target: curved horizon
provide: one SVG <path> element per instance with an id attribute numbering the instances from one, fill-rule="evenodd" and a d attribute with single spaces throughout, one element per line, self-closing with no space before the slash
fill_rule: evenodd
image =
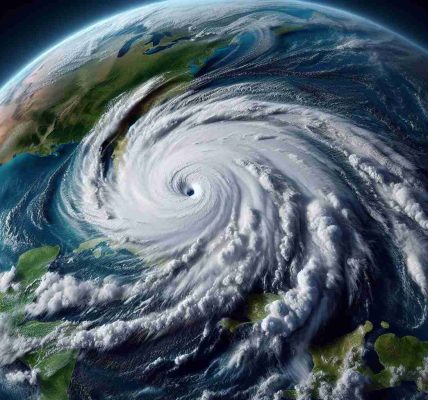
<path id="1" fill-rule="evenodd" d="M 13 84 L 21 74 L 22 75 L 40 61 L 51 52 L 77 36 L 82 34 L 98 25 L 101 25 L 121 15 L 131 13 L 154 4 L 164 3 L 168 2 L 173 3 L 179 0 L 151 0 L 140 6 L 121 11 L 96 21 L 91 24 L 76 30 L 67 36 L 61 39 L 55 44 L 43 51 L 31 61 L 28 62 L 24 67 L 20 68 L 7 79 L 4 83 L 0 83 L 0 93 L 6 90 L 8 86 Z M 401 33 L 377 21 L 362 15 L 341 8 L 310 1 L 302 0 L 294 0 L 287 4 L 296 3 L 316 7 L 344 14 L 355 19 L 363 20 L 364 22 L 375 26 L 389 33 L 422 52 L 428 55 L 428 49 L 422 45 Z M 218 3 L 225 0 L 210 0 L 206 2 Z M 190 3 L 196 0 L 185 0 Z M 237 3 L 242 0 L 236 0 Z M 269 0 L 272 1 L 280 1 L 278 0 Z M 180 0 L 180 4 L 184 3 Z"/>

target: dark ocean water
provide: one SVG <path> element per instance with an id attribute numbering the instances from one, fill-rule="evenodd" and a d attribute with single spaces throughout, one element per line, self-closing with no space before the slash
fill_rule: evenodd
<path id="1" fill-rule="evenodd" d="M 194 95 L 204 94 L 243 85 L 240 94 L 256 101 L 296 105 L 347 119 L 356 129 L 338 125 L 351 144 L 358 127 L 372 133 L 369 143 L 383 155 L 404 159 L 415 167 L 412 173 L 421 185 L 418 199 L 423 208 L 427 206 L 428 172 L 428 138 L 427 93 L 428 71 L 425 67 L 428 56 L 378 27 L 367 27 L 359 20 L 348 26 L 336 13 L 328 20 L 288 32 L 276 33 L 266 39 L 264 30 L 250 29 L 236 36 L 232 44 L 219 48 L 200 65 L 188 65 L 195 78 L 190 87 Z M 213 306 L 213 313 L 183 326 L 170 326 L 159 333 L 133 332 L 127 340 L 105 353 L 96 349 L 83 350 L 77 363 L 70 391 L 71 399 L 198 399 L 252 399 L 269 376 L 282 376 L 269 385 L 269 394 L 297 383 L 298 374 L 290 363 L 298 353 L 298 343 L 305 338 L 305 324 L 297 329 L 292 337 L 261 339 L 260 346 L 246 350 L 245 362 L 230 367 L 234 352 L 255 336 L 252 324 L 243 324 L 233 336 L 218 325 L 219 313 Z M 73 252 L 82 242 L 106 234 L 100 227 L 80 219 L 84 203 L 72 197 L 77 176 L 91 176 L 91 169 L 76 172 L 80 161 L 98 153 L 85 143 L 60 146 L 51 156 L 20 154 L 0 168 L 0 269 L 7 272 L 24 251 L 44 245 L 59 245 L 62 253 L 49 269 L 63 275 L 71 274 L 81 281 L 100 279 L 113 275 L 122 284 L 134 283 L 150 274 L 150 263 L 124 248 L 112 248 L 107 242 L 97 245 L 98 257 L 92 252 Z M 314 343 L 323 343 L 349 332 L 368 318 L 377 327 L 383 319 L 390 322 L 392 331 L 399 335 L 411 334 L 428 341 L 428 327 L 426 319 L 426 299 L 417 282 L 408 275 L 405 258 L 391 238 L 393 223 L 381 225 L 375 217 L 376 213 L 387 220 L 394 211 L 379 205 L 379 193 L 371 189 L 344 159 L 342 148 L 312 137 L 307 140 L 309 161 L 314 159 L 312 181 L 321 181 L 326 174 L 337 186 L 337 193 L 356 218 L 358 229 L 371 253 L 371 267 L 358 281 L 353 300 L 349 303 L 345 293 L 338 291 L 333 297 L 336 312 L 327 319 L 314 339 Z M 43 321 L 64 319 L 75 322 L 89 321 L 92 327 L 119 320 L 131 320 L 142 315 L 159 315 L 173 307 L 176 299 L 166 300 L 162 293 L 142 293 L 125 301 L 86 308 L 64 309 L 55 315 L 42 317 Z M 287 266 L 282 284 L 275 284 L 274 273 L 269 271 L 256 277 L 251 289 L 259 292 L 286 291 L 293 279 L 291 266 Z M 407 398 L 416 391 L 414 384 L 406 383 L 398 388 L 366 395 L 368 399 Z M 301 130 L 322 137 L 329 129 L 327 122 L 316 126 L 304 119 Z M 315 16 L 312 10 L 289 7 L 283 12 L 305 21 Z M 425 240 L 424 232 L 403 214 L 396 219 Z M 238 319 L 244 317 L 245 297 L 241 296 L 230 313 Z M 384 165 L 378 171 L 384 178 L 385 185 L 400 180 Z M 365 359 L 373 371 L 380 368 L 376 354 L 369 350 Z M 143 33 L 123 43 L 118 56 L 124 56 Z M 259 7 L 254 15 L 283 14 L 278 8 Z M 255 107 L 233 121 L 249 120 L 259 110 Z M 343 251 L 351 252 L 354 244 L 344 233 Z M 377 328 L 367 337 L 369 349 L 381 331 Z M 3 398 L 23 398 L 22 393 L 0 392 Z M 308 222 L 301 222 L 302 241 L 306 238 Z M 308 353 L 299 356 L 304 364 L 311 365 Z M 375 165 L 378 160 L 370 158 L 375 152 L 367 152 L 367 161 Z M 186 193 L 190 197 L 198 196 L 197 189 L 190 188 Z M 204 122 L 206 127 L 222 119 L 217 117 Z M 105 163 L 108 177 L 114 164 Z M 269 120 L 270 114 L 257 121 L 262 124 Z M 178 103 L 168 111 L 174 112 L 183 105 Z M 159 46 L 156 51 L 167 51 L 168 46 Z M 160 38 L 154 35 L 153 44 L 158 44 Z M 236 94 L 230 93 L 224 98 L 233 99 Z M 163 117 L 165 111 L 161 107 L 158 115 Z M 349 222 L 345 229 L 354 230 Z M 165 285 L 160 290 L 172 290 Z"/>

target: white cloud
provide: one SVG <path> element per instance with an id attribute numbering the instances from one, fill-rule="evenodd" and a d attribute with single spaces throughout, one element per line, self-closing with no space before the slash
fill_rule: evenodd
<path id="1" fill-rule="evenodd" d="M 15 275 L 16 270 L 14 266 L 10 271 L 5 271 L 7 272 L 0 273 L 0 292 L 6 292 L 12 285 Z"/>
<path id="2" fill-rule="evenodd" d="M 4 314 L 0 314 L 0 365 L 8 365 L 24 355 L 35 346 L 38 342 L 36 339 L 26 338 L 15 333 L 13 326 L 8 316 Z"/>
<path id="3" fill-rule="evenodd" d="M 40 283 L 35 292 L 36 298 L 34 302 L 27 305 L 26 310 L 30 315 L 37 316 L 44 314 L 52 315 L 64 309 L 76 307 L 89 307 L 120 300 L 126 290 L 126 286 L 120 286 L 109 278 L 105 278 L 102 282 L 98 283 L 94 281 L 79 281 L 71 275 L 60 276 L 59 274 L 52 272 L 48 272 L 42 278 Z"/>
<path id="4" fill-rule="evenodd" d="M 31 385 L 36 385 L 37 381 L 37 376 L 39 372 L 39 370 L 37 369 L 33 369 L 28 371 L 24 371 L 18 370 L 7 373 L 5 377 L 8 382 L 12 384 L 17 384 L 28 383 Z"/>

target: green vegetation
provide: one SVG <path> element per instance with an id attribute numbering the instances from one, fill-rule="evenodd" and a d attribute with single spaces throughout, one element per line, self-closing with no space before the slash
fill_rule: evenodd
<path id="1" fill-rule="evenodd" d="M 369 320 L 362 325 L 358 326 L 355 330 L 340 337 L 326 344 L 310 347 L 309 351 L 312 357 L 313 365 L 310 381 L 310 390 L 313 398 L 318 398 L 318 392 L 322 384 L 333 388 L 346 370 L 352 369 L 369 378 L 371 382 L 366 390 L 376 390 L 388 388 L 400 385 L 402 381 L 411 381 L 415 382 L 419 390 L 428 393 L 428 342 L 424 342 L 412 336 L 398 337 L 394 334 L 390 333 L 379 336 L 374 343 L 374 347 L 380 362 L 384 368 L 378 373 L 374 373 L 365 363 L 363 357 L 365 346 L 365 339 L 367 334 L 373 331 L 373 325 Z M 269 293 L 250 295 L 247 300 L 245 314 L 245 320 L 238 320 L 224 317 L 219 324 L 233 334 L 241 325 L 259 321 L 266 317 L 268 313 L 267 307 L 273 302 L 279 299 L 280 295 Z M 287 399 L 294 399 L 298 397 L 298 388 L 283 391 L 283 396 Z M 380 326 L 384 329 L 389 329 L 389 323 L 382 321 Z"/>
<path id="2" fill-rule="evenodd" d="M 244 323 L 246 322 L 242 322 L 229 318 L 224 318 L 220 320 L 219 324 L 224 328 L 228 330 L 232 333 L 234 333 L 238 327 Z"/>
<path id="3" fill-rule="evenodd" d="M 366 335 L 373 330 L 373 325 L 370 321 L 366 321 L 363 325 L 358 326 L 355 330 L 340 337 L 327 344 L 310 347 L 310 353 L 312 357 L 313 367 L 311 375 L 308 381 L 311 397 L 315 399 L 319 398 L 319 390 L 321 386 L 333 388 L 346 370 L 353 369 L 364 375 L 371 377 L 373 374 L 371 370 L 364 365 L 363 355 Z M 283 392 L 285 399 L 294 399 L 298 397 L 299 389 L 290 389 Z"/>
<path id="4" fill-rule="evenodd" d="M 52 153 L 58 145 L 78 141 L 86 135 L 105 111 L 109 103 L 115 98 L 156 76 L 165 76 L 170 82 L 148 102 L 149 104 L 140 112 L 145 112 L 156 104 L 187 89 L 189 83 L 193 78 L 191 66 L 203 65 L 204 61 L 217 49 L 227 44 L 228 40 L 203 40 L 189 41 L 190 37 L 183 37 L 181 31 L 172 32 L 170 37 L 163 39 L 155 52 L 149 53 L 153 48 L 152 44 L 143 44 L 148 38 L 140 38 L 125 55 L 119 59 L 116 54 L 101 61 L 91 61 L 74 71 L 69 72 L 52 85 L 42 88 L 21 110 L 18 120 L 13 120 L 7 133 L 8 143 L 0 151 L 0 162 L 5 162 L 15 154 L 26 152 L 44 155 Z"/>
<path id="5" fill-rule="evenodd" d="M 408 370 L 415 369 L 422 366 L 424 360 L 428 355 L 428 342 L 419 341 L 415 336 L 407 336 L 400 338 L 394 334 L 389 333 L 381 336 L 375 341 L 375 349 L 379 356 L 379 360 L 385 367 L 394 366 L 398 367 L 403 366 Z"/>
<path id="6" fill-rule="evenodd" d="M 363 325 L 327 344 L 310 348 L 313 364 L 311 386 L 311 393 L 315 399 L 321 384 L 327 384 L 333 387 L 347 369 L 351 368 L 370 378 L 371 382 L 367 389 L 375 390 L 398 386 L 403 381 L 414 381 L 421 392 L 428 392 L 428 361 L 428 342 L 424 342 L 412 336 L 398 337 L 392 333 L 383 334 L 376 339 L 374 349 L 378 355 L 383 368 L 379 373 L 375 373 L 364 364 L 363 355 L 366 334 L 373 330 L 372 322 L 366 321 Z M 24 252 L 18 259 L 14 283 L 18 285 L 0 294 L 0 312 L 9 314 L 12 322 L 11 328 L 16 335 L 32 338 L 45 338 L 63 325 L 61 321 L 44 322 L 35 320 L 27 321 L 24 306 L 34 300 L 35 284 L 48 270 L 50 264 L 58 257 L 60 250 L 59 246 L 45 246 Z M 38 371 L 38 381 L 42 400 L 66 400 L 68 390 L 78 355 L 77 351 L 56 349 L 54 342 L 47 341 L 43 346 L 24 355 L 21 360 L 30 368 Z M 268 315 L 268 306 L 282 297 L 276 293 L 250 294 L 247 300 L 243 320 L 224 318 L 219 323 L 233 334 L 241 325 L 260 321 Z M 74 251 L 78 253 L 95 249 L 102 243 L 107 242 L 107 238 L 94 238 L 83 243 Z M 297 398 L 298 390 L 290 389 L 283 392 L 284 398 Z M 381 327 L 388 330 L 389 324 L 382 320 Z"/>
<path id="7" fill-rule="evenodd" d="M 313 372 L 322 372 L 325 380 L 329 382 L 334 382 L 338 380 L 345 369 L 349 368 L 350 365 L 354 366 L 362 362 L 362 352 L 364 345 L 364 340 L 367 333 L 373 330 L 373 325 L 370 321 L 366 321 L 364 325 L 360 325 L 357 329 L 339 338 L 328 344 L 322 346 L 314 347 L 310 349 L 313 361 Z"/>
<path id="8" fill-rule="evenodd" d="M 281 298 L 279 295 L 271 293 L 265 293 L 261 294 L 253 294 L 249 296 L 247 304 L 247 310 L 246 315 L 250 321 L 255 322 L 264 319 L 268 315 L 267 306 L 268 306 L 275 301 Z"/>
<path id="9" fill-rule="evenodd" d="M 363 353 L 366 335 L 373 330 L 373 325 L 370 321 L 366 321 L 363 325 L 358 326 L 355 330 L 340 337 L 324 345 L 311 347 L 310 352 L 312 356 L 313 366 L 312 372 L 307 382 L 307 388 L 313 399 L 320 399 L 319 390 L 323 385 L 325 390 L 328 388 L 332 389 L 345 371 L 351 368 L 365 374 L 367 369 L 363 364 Z M 284 390 L 282 394 L 285 399 L 294 399 L 299 398 L 301 388 L 297 387 L 293 389 Z"/>
<path id="10" fill-rule="evenodd" d="M 108 241 L 108 239 L 104 237 L 101 237 L 97 238 L 91 239 L 81 243 L 78 248 L 76 248 L 73 252 L 78 254 L 84 252 L 84 251 L 93 250 L 100 244 Z"/>
<path id="11" fill-rule="evenodd" d="M 49 265 L 58 257 L 60 250 L 59 246 L 44 246 L 27 251 L 20 256 L 17 263 L 14 283 L 19 284 L 15 289 L 11 288 L 5 293 L 0 293 L 0 312 L 5 313 L 9 316 L 12 323 L 11 327 L 13 334 L 29 338 L 44 338 L 62 325 L 61 321 L 44 322 L 35 320 L 26 321 L 25 306 L 34 300 L 36 287 L 34 283 L 42 277 L 48 270 Z M 62 350 L 56 349 L 54 344 L 48 342 L 41 347 L 24 355 L 20 360 L 30 368 L 38 371 L 38 381 L 40 390 L 41 400 L 64 400 L 68 398 L 67 392 L 78 355 L 78 351 Z"/>
<path id="12" fill-rule="evenodd" d="M 247 301 L 245 314 L 246 320 L 244 321 L 235 320 L 230 318 L 223 318 L 219 323 L 223 328 L 228 329 L 232 333 L 234 333 L 238 327 L 244 324 L 249 323 L 254 323 L 263 319 L 268 315 L 267 306 L 273 302 L 281 298 L 279 295 L 271 293 L 265 293 L 261 294 L 252 294 L 248 297 Z"/>
<path id="13" fill-rule="evenodd" d="M 41 400 L 68 400 L 68 389 L 72 376 L 77 358 L 79 352 L 72 350 L 67 350 L 50 353 L 49 350 L 44 349 L 40 349 L 26 356 L 25 356 L 23 361 L 32 369 L 37 369 L 38 373 L 38 379 L 41 396 Z"/>
<path id="14" fill-rule="evenodd" d="M 101 248 L 96 248 L 95 250 L 94 248 L 93 255 L 96 259 L 97 259 L 101 257 L 102 256 L 102 252 Z"/>
<path id="15" fill-rule="evenodd" d="M 98 238 L 93 238 L 81 243 L 77 248 L 73 250 L 73 253 L 78 254 L 82 253 L 86 251 L 91 251 L 93 256 L 96 258 L 100 258 L 101 256 L 106 254 L 107 250 L 99 245 L 104 245 L 108 246 L 109 251 L 116 251 L 123 250 L 127 251 L 133 255 L 138 257 L 141 249 L 137 246 L 131 243 L 123 243 L 115 242 L 110 239 L 106 237 L 100 237 Z"/>
<path id="16" fill-rule="evenodd" d="M 22 284 L 26 286 L 33 283 L 36 280 L 40 278 L 43 274 L 47 272 L 47 269 L 50 263 L 56 259 L 60 250 L 59 246 L 43 246 L 45 247 L 35 248 L 24 253 L 19 257 L 16 269 L 16 279 Z"/>
<path id="17" fill-rule="evenodd" d="M 42 338 L 46 336 L 56 329 L 57 327 L 61 325 L 61 321 L 46 322 L 42 322 L 35 320 L 21 324 L 18 329 L 20 334 L 27 337 Z"/>
<path id="18" fill-rule="evenodd" d="M 128 140 L 126 137 L 121 139 L 117 140 L 116 144 L 112 157 L 114 161 L 114 165 L 116 172 L 118 171 L 118 167 L 123 156 L 124 156 L 126 150 L 127 142 L 128 144 Z"/>
<path id="19" fill-rule="evenodd" d="M 14 282 L 19 284 L 19 290 L 10 289 L 5 293 L 0 293 L 0 312 L 13 314 L 14 320 L 17 324 L 24 319 L 24 307 L 34 299 L 34 290 L 36 289 L 31 287 L 34 282 L 39 279 L 48 271 L 48 267 L 57 257 L 60 250 L 58 246 L 44 246 L 27 251 L 19 257 L 16 267 Z"/>
<path id="20" fill-rule="evenodd" d="M 373 383 L 372 388 L 377 389 L 398 386 L 403 381 L 414 381 L 420 391 L 428 392 L 428 373 L 423 371 L 428 360 L 428 342 L 423 342 L 413 336 L 405 336 L 401 338 L 392 333 L 388 333 L 378 337 L 375 342 L 374 346 L 375 350 L 384 369 L 377 374 L 372 374 L 371 378 Z"/>
<path id="21" fill-rule="evenodd" d="M 286 399 L 296 399 L 298 396 L 298 394 L 296 390 L 292 389 L 287 389 L 282 392 L 282 396 Z"/>
<path id="22" fill-rule="evenodd" d="M 313 399 L 318 397 L 318 391 L 322 384 L 334 387 L 346 369 L 354 369 L 371 380 L 366 389 L 372 391 L 398 386 L 404 381 L 411 381 L 415 382 L 419 391 L 428 393 L 428 342 L 423 342 L 413 336 L 398 337 L 392 333 L 384 334 L 378 337 L 373 346 L 383 367 L 379 373 L 375 373 L 364 363 L 363 356 L 366 335 L 373 330 L 372 322 L 366 321 L 364 325 L 360 326 L 355 330 L 325 345 L 310 347 L 313 363 L 313 367 L 309 383 Z M 282 393 L 286 399 L 294 399 L 298 397 L 298 388 L 286 390 Z"/>

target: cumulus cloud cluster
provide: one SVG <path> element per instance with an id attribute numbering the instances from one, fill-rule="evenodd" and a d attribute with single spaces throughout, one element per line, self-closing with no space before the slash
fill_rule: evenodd
<path id="1" fill-rule="evenodd" d="M 355 126 L 347 120 L 305 107 L 257 101 L 250 97 L 234 95 L 256 90 L 250 83 L 198 93 L 187 93 L 152 110 L 130 128 L 124 153 L 115 168 L 105 170 L 99 148 L 115 131 L 129 110 L 161 83 L 163 79 L 154 79 L 133 93 L 120 98 L 83 142 L 79 155 L 70 167 L 69 182 L 62 187 L 62 212 L 67 219 L 90 224 L 114 242 L 134 244 L 142 258 L 164 267 L 147 272 L 133 287 L 120 287 L 112 281 L 99 283 L 78 281 L 70 276 L 47 275 L 37 290 L 37 298 L 26 310 L 31 314 L 55 313 L 63 308 L 95 305 L 128 298 L 143 292 L 148 298 L 159 299 L 165 304 L 164 310 L 129 320 L 119 320 L 81 331 L 71 339 L 64 338 L 64 343 L 72 342 L 72 346 L 109 348 L 140 330 L 150 336 L 193 321 L 224 313 L 245 297 L 260 276 L 270 277 L 272 287 L 283 294 L 281 299 L 269 305 L 268 316 L 259 324 L 264 334 L 288 336 L 303 326 L 313 334 L 335 309 L 337 298 L 345 298 L 350 304 L 360 291 L 372 262 L 371 245 L 364 239 L 364 227 L 360 225 L 360 209 L 370 207 L 356 196 L 353 188 L 333 172 L 339 167 L 315 143 L 330 146 L 344 155 L 342 161 L 363 178 L 366 185 L 378 193 L 377 206 L 383 210 L 379 223 L 393 226 L 392 238 L 398 249 L 406 255 L 410 274 L 423 290 L 425 273 L 421 262 L 425 255 L 409 251 L 425 241 L 424 195 L 419 188 L 410 163 L 369 132 Z M 414 232 L 413 223 L 419 224 L 420 232 Z"/>
<path id="2" fill-rule="evenodd" d="M 273 12 L 276 3 L 268 0 L 266 10 L 258 3 L 212 4 L 195 12 L 195 2 L 180 1 L 180 8 L 160 3 L 126 13 L 93 26 L 70 38 L 27 67 L 17 79 L 0 92 L 0 104 L 27 95 L 88 62 L 116 56 L 118 43 L 131 43 L 138 36 L 184 27 L 193 40 L 233 37 L 230 55 L 210 67 L 189 83 L 189 91 L 178 90 L 170 99 L 170 75 L 158 76 L 115 99 L 64 166 L 65 171 L 55 198 L 55 218 L 81 233 L 93 232 L 118 246 L 133 250 L 138 268 L 128 283 L 115 276 L 99 279 L 80 280 L 70 273 L 47 272 L 37 283 L 31 302 L 25 306 L 26 319 L 51 318 L 65 310 L 78 309 L 79 315 L 67 329 L 58 328 L 52 335 L 58 348 L 108 350 L 135 335 L 148 339 L 199 322 L 213 323 L 237 310 L 255 290 L 279 294 L 278 299 L 266 306 L 264 315 L 228 354 L 223 369 L 237 370 L 265 350 L 280 354 L 283 341 L 292 346 L 299 337 L 299 357 L 320 327 L 327 323 L 338 307 L 352 306 L 358 296 L 368 299 L 365 291 L 374 268 L 373 243 L 378 240 L 384 252 L 393 255 L 396 271 L 414 281 L 422 294 L 421 307 L 427 313 L 428 273 L 428 196 L 416 166 L 391 144 L 391 137 L 364 129 L 351 120 L 317 108 L 309 90 L 299 91 L 297 86 L 280 85 L 281 79 L 257 80 L 265 67 L 271 67 L 272 77 L 286 70 L 286 81 L 317 75 L 306 70 L 289 79 L 297 64 L 308 61 L 308 47 L 285 68 L 280 68 L 282 56 L 275 46 L 278 26 L 322 26 L 346 28 L 347 35 L 339 35 L 322 54 L 330 55 L 335 41 L 338 52 L 359 51 L 368 40 L 350 35 L 349 17 L 335 18 L 333 10 L 306 18 L 296 12 Z M 309 398 L 315 386 L 321 399 L 360 399 L 365 380 L 349 357 L 337 384 L 322 382 L 322 373 L 311 374 L 298 391 L 301 399 Z M 0 315 L 0 363 L 9 364 L 43 341 L 18 336 L 7 318 Z M 275 372 L 258 385 L 256 398 L 276 398 L 289 377 Z M 8 382 L 36 382 L 37 371 L 15 371 L 7 375 Z M 16 269 L 0 273 L 0 293 L 14 287 Z M 189 350 L 171 359 L 175 369 L 190 361 L 197 351 Z M 293 366 L 295 381 L 307 378 L 308 366 Z M 90 322 L 77 319 L 94 317 L 93 308 L 107 309 L 107 303 L 112 309 Z M 109 150 L 120 137 L 121 150 L 109 159 Z M 404 375 L 402 368 L 392 370 L 392 385 Z M 240 41 L 241 34 L 251 26 L 251 40 Z M 377 45 L 390 38 L 377 32 Z M 203 399 L 217 396 L 206 389 Z M 426 366 L 418 372 L 425 377 Z M 135 120 L 141 110 L 149 110 Z M 318 55 L 309 62 L 315 66 Z M 231 76 L 240 78 L 233 85 Z M 289 48 L 295 56 L 298 48 Z M 121 275 L 119 264 L 114 272 Z M 275 48 L 275 55 L 266 57 Z"/>
<path id="3" fill-rule="evenodd" d="M 36 298 L 34 302 L 30 303 L 26 306 L 26 312 L 33 316 L 37 316 L 45 314 L 51 315 L 65 309 L 72 308 L 93 307 L 91 306 L 100 305 L 120 300 L 126 291 L 126 286 L 120 286 L 111 278 L 106 278 L 99 284 L 94 281 L 80 281 L 70 275 L 61 276 L 57 273 L 53 272 L 48 272 L 43 276 L 39 285 L 35 291 Z"/>
<path id="4" fill-rule="evenodd" d="M 12 269 L 8 271 L 0 273 L 0 292 L 6 292 L 13 285 L 13 281 L 15 277 L 15 273 L 16 271 L 15 267 L 12 267 Z"/>
<path id="5" fill-rule="evenodd" d="M 311 400 L 315 392 L 321 400 L 343 400 L 347 399 L 360 400 L 364 399 L 363 393 L 365 388 L 370 382 L 369 378 L 366 377 L 360 373 L 354 368 L 344 368 L 341 372 L 340 377 L 336 382 L 332 382 L 326 379 L 324 374 L 321 372 L 310 373 L 300 384 L 296 386 L 297 399 L 302 400 Z"/>
<path id="6" fill-rule="evenodd" d="M 13 328 L 13 324 L 10 318 L 4 314 L 0 314 L 0 366 L 6 365 L 10 364 L 20 357 L 21 357 L 33 348 L 38 342 L 38 340 L 31 338 L 26 338 L 15 333 Z"/>
<path id="7" fill-rule="evenodd" d="M 27 383 L 31 385 L 36 385 L 37 381 L 37 376 L 39 372 L 37 369 L 33 369 L 28 371 L 24 371 L 18 370 L 7 373 L 5 377 L 8 382 L 12 384 L 20 384 Z"/>

